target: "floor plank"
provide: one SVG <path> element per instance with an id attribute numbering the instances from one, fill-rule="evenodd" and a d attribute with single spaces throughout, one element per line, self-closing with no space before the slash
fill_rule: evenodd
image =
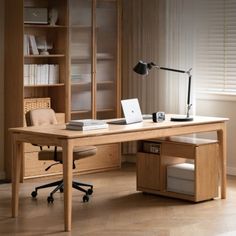
<path id="1" fill-rule="evenodd" d="M 112 171 L 80 176 L 80 181 L 89 182 L 94 183 L 94 193 L 89 202 L 84 204 L 82 200 L 83 193 L 73 190 L 73 210 L 72 233 L 67 233 L 63 232 L 64 227 L 63 222 L 63 194 L 56 192 L 54 204 L 47 204 L 47 198 L 49 190 L 42 190 L 38 193 L 37 200 L 32 199 L 30 194 L 36 185 L 49 182 L 49 179 L 37 180 L 27 180 L 22 186 L 21 184 L 19 218 L 11 218 L 11 206 L 10 202 L 11 194 L 11 184 L 0 184 L 0 235 L 38 236 L 45 235 L 81 235 L 88 236 L 92 235 L 105 236 L 144 236 L 202 236 L 221 235 L 230 236 L 236 235 L 236 177 L 228 177 L 227 199 L 223 200 L 219 199 L 198 203 L 191 203 L 186 201 L 141 193 L 136 191 L 136 178 L 134 165 L 124 165 L 121 170 Z"/>

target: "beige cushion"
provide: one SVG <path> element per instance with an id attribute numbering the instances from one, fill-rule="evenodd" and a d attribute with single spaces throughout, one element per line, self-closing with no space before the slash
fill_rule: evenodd
<path id="1" fill-rule="evenodd" d="M 38 109 L 30 110 L 30 111 L 26 113 L 26 118 L 27 126 L 35 126 L 46 125 L 57 124 L 56 116 L 54 110 L 53 110 L 49 108 L 40 108 Z"/>
<path id="2" fill-rule="evenodd" d="M 86 157 L 95 155 L 97 151 L 97 148 L 94 146 L 86 146 L 84 147 L 78 147 L 74 148 L 73 153 L 73 160 L 78 160 Z M 47 149 L 47 147 L 44 147 L 44 150 L 40 151 L 39 151 L 38 155 L 38 159 L 41 160 L 54 160 L 54 150 L 50 149 Z M 59 147 L 57 147 L 57 159 L 58 161 L 62 161 L 62 149 Z"/>

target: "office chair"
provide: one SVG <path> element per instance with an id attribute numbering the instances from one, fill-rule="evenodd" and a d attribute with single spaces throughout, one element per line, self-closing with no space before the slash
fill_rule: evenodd
<path id="1" fill-rule="evenodd" d="M 31 110 L 26 113 L 26 120 L 27 126 L 37 126 L 44 125 L 57 124 L 56 116 L 54 110 L 47 108 L 40 108 L 38 109 Z M 48 149 L 51 147 L 40 147 L 40 150 L 38 154 L 38 159 L 43 161 L 50 160 L 56 161 L 45 169 L 47 171 L 54 165 L 62 163 L 62 151 L 61 147 L 54 147 L 54 149 Z M 75 167 L 75 161 L 84 158 L 92 156 L 96 154 L 97 148 L 94 146 L 86 146 L 84 147 L 75 147 L 73 151 L 73 170 Z M 48 203 L 53 203 L 54 199 L 53 194 L 59 190 L 63 193 L 63 180 L 59 180 L 51 183 L 36 187 L 34 191 L 30 195 L 34 198 L 36 198 L 38 190 L 41 189 L 56 186 L 56 187 L 50 194 L 47 199 Z M 72 187 L 85 193 L 83 197 L 83 202 L 89 202 L 89 197 L 93 192 L 93 185 L 79 182 L 72 181 Z M 87 187 L 89 188 L 86 190 L 80 186 Z"/>

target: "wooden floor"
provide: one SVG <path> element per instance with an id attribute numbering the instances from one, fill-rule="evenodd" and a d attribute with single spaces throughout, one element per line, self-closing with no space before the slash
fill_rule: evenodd
<path id="1" fill-rule="evenodd" d="M 192 203 L 180 200 L 145 194 L 136 191 L 135 165 L 124 165 L 121 170 L 107 172 L 80 176 L 80 180 L 86 182 L 92 182 L 94 185 L 94 194 L 88 203 L 82 203 L 82 193 L 75 190 L 73 192 L 73 210 L 72 233 L 67 233 L 63 232 L 64 227 L 63 222 L 63 193 L 57 193 L 53 204 L 47 204 L 48 190 L 42 190 L 39 194 L 36 200 L 31 199 L 30 193 L 35 185 L 47 182 L 49 180 L 28 180 L 21 186 L 20 199 L 20 210 L 18 218 L 11 218 L 11 208 L 10 204 L 11 192 L 11 188 L 10 184 L 0 184 L 0 235 L 34 236 L 49 235 L 56 235 L 63 236 L 65 235 L 122 236 L 189 236 L 236 235 L 236 177 L 228 177 L 228 186 L 227 190 L 228 196 L 226 200 L 218 199 L 201 203 Z"/>

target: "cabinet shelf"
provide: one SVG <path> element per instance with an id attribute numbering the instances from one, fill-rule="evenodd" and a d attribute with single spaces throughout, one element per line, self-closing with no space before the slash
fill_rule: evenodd
<path id="1" fill-rule="evenodd" d="M 89 30 L 93 27 L 90 25 L 71 25 L 69 28 L 73 30 L 73 29 L 77 29 L 75 30 L 80 29 L 84 29 Z"/>
<path id="2" fill-rule="evenodd" d="M 82 86 L 89 85 L 92 83 L 90 82 L 72 82 L 71 85 L 74 86 Z M 115 83 L 112 81 L 101 81 L 97 82 L 97 85 L 112 85 Z"/>
<path id="3" fill-rule="evenodd" d="M 91 110 L 73 110 L 72 109 L 71 114 L 82 114 L 91 112 Z M 103 108 L 105 109 L 101 109 L 97 110 L 98 113 L 109 112 L 114 112 L 114 108 Z"/>
<path id="4" fill-rule="evenodd" d="M 113 85 L 114 83 L 114 81 L 99 81 L 98 80 L 97 85 Z"/>
<path id="5" fill-rule="evenodd" d="M 42 55 L 35 55 L 31 54 L 29 55 L 24 55 L 24 58 L 56 58 L 60 57 L 58 58 L 65 57 L 65 55 L 63 54 L 56 54 Z"/>
<path id="6" fill-rule="evenodd" d="M 46 84 L 32 85 L 24 85 L 25 88 L 30 88 L 45 87 L 61 87 L 66 85 L 63 83 L 59 83 L 57 84 Z"/>
<path id="7" fill-rule="evenodd" d="M 72 109 L 71 114 L 80 114 L 87 113 L 91 112 L 91 110 L 73 110 Z"/>
<path id="8" fill-rule="evenodd" d="M 72 56 L 71 59 L 72 64 L 78 64 L 82 62 L 92 63 L 91 62 L 91 57 L 87 56 Z M 113 55 L 105 53 L 97 53 L 96 58 L 98 60 L 114 60 L 114 59 Z"/>
<path id="9" fill-rule="evenodd" d="M 40 24 L 24 24 L 24 27 L 27 28 L 34 28 L 32 29 L 38 28 L 42 28 L 47 29 L 45 28 L 54 29 L 59 29 L 59 28 L 63 29 L 67 29 L 67 26 L 61 25 L 48 25 L 44 24 L 46 25 Z"/>
<path id="10" fill-rule="evenodd" d="M 113 108 L 106 108 L 102 109 L 98 109 L 97 111 L 98 113 L 109 112 L 114 112 L 115 109 Z"/>
<path id="11" fill-rule="evenodd" d="M 113 55 L 112 55 L 108 53 L 98 53 L 96 54 L 97 60 L 114 60 L 114 59 Z"/>

